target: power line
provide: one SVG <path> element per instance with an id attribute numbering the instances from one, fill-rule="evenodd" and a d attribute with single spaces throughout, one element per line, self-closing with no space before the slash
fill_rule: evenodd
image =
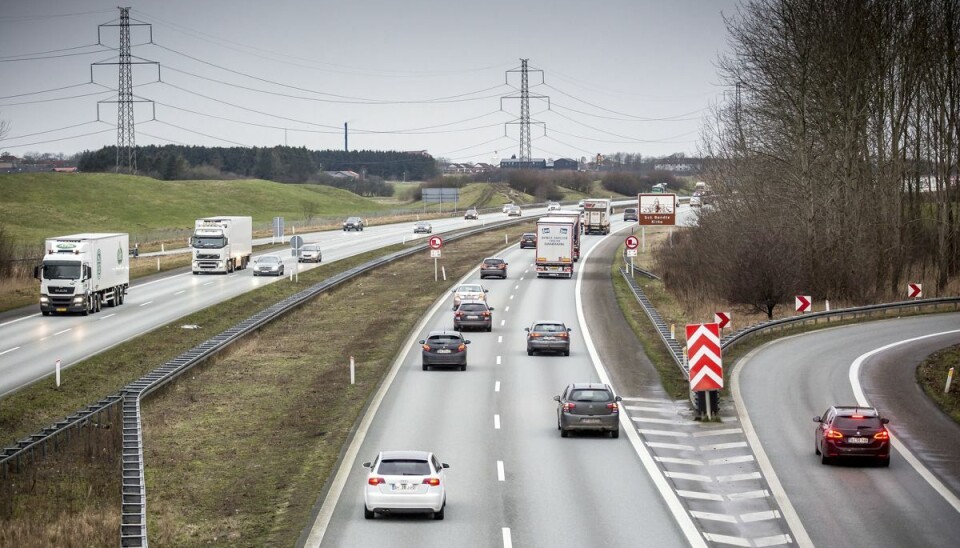
<path id="1" fill-rule="evenodd" d="M 115 127 L 111 125 L 109 128 L 103 130 L 72 136 L 55 139 L 34 142 L 17 145 L 8 145 L 5 140 L 2 148 L 22 148 L 36 145 L 52 143 L 101 134 L 115 131 Z"/>
<path id="2" fill-rule="evenodd" d="M 155 119 L 150 122 L 154 122 L 172 127 L 184 131 L 209 138 L 247 148 L 251 148 L 253 146 L 218 137 L 190 129 L 157 119 Z"/>
<path id="3" fill-rule="evenodd" d="M 93 92 L 89 93 L 56 98 L 34 100 L 0 104 L 0 107 L 13 106 L 19 106 L 24 105 L 46 103 L 79 98 L 101 95 L 112 92 L 112 90 L 107 90 L 105 91 Z"/>
<path id="4" fill-rule="evenodd" d="M 36 136 L 75 128 L 93 123 L 105 123 L 99 120 L 93 120 L 50 130 L 41 131 L 32 133 L 4 138 L 4 143 L 8 140 L 13 140 Z"/>
<path id="5" fill-rule="evenodd" d="M 94 43 L 85 45 L 37 52 L 23 53 L 14 55 L 0 56 L 0 62 L 7 59 L 18 60 L 27 60 L 22 58 L 25 56 L 35 57 L 36 56 L 43 56 L 48 54 L 57 53 L 92 47 L 100 47 L 101 49 L 97 51 L 79 53 L 81 54 L 98 53 L 106 49 L 113 49 L 97 43 Z"/>
<path id="6" fill-rule="evenodd" d="M 0 21 L 27 21 L 48 19 L 68 17 L 107 13 L 112 13 L 112 9 L 99 10 L 64 14 L 55 14 L 16 16 L 4 15 L 0 15 Z"/>
<path id="7" fill-rule="evenodd" d="M 551 105 L 554 107 L 584 115 L 607 120 L 634 122 L 677 122 L 699 120 L 702 116 L 696 116 L 687 118 L 685 117 L 697 113 L 705 112 L 710 107 L 707 107 L 673 117 L 655 118 L 628 118 L 604 116 L 583 111 L 563 106 L 555 102 Z"/>
<path id="8" fill-rule="evenodd" d="M 54 88 L 32 92 L 28 92 L 24 93 L 7 96 L 0 96 L 0 100 L 9 99 L 28 96 L 31 95 L 36 95 L 56 91 L 60 91 L 76 87 L 80 87 L 93 84 L 95 83 L 91 81 L 75 84 Z"/>
<path id="9" fill-rule="evenodd" d="M 505 135 L 503 135 L 491 140 L 490 140 L 474 145 L 469 146 L 439 154 L 439 156 L 444 157 L 448 156 L 452 154 L 475 148 L 496 142 L 505 139 L 516 140 Z"/>

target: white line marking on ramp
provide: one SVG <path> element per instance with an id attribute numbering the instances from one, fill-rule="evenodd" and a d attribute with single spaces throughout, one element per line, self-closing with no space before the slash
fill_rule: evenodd
<path id="1" fill-rule="evenodd" d="M 19 345 L 18 347 L 14 347 L 9 349 L 2 352 L 0 352 L 0 355 L 3 355 L 7 353 L 12 352 L 20 348 Z"/>

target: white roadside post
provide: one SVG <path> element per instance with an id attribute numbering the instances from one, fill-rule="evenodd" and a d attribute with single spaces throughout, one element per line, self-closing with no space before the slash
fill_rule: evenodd
<path id="1" fill-rule="evenodd" d="M 61 383 L 60 376 L 61 359 L 57 359 L 55 363 L 56 377 L 56 387 L 59 388 Z M 951 371 L 952 373 L 952 368 Z"/>
<path id="2" fill-rule="evenodd" d="M 951 367 L 948 371 L 948 373 L 945 387 L 944 394 L 949 393 L 951 387 L 952 381 L 954 374 L 954 367 Z"/>
<path id="3" fill-rule="evenodd" d="M 355 384 L 355 361 L 353 356 L 350 356 L 350 384 L 353 385 Z"/>
<path id="4" fill-rule="evenodd" d="M 159 255 L 157 258 L 157 271 L 159 272 L 161 268 L 160 259 Z"/>

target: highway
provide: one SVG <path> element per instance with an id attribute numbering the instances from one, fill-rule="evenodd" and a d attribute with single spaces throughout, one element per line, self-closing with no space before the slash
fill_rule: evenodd
<path id="1" fill-rule="evenodd" d="M 775 341 L 760 348 L 740 367 L 738 380 L 745 410 L 786 492 L 802 519 L 813 543 L 819 546 L 868 546 L 872 547 L 953 546 L 960 537 L 960 482 L 960 428 L 931 404 L 913 379 L 913 370 L 922 357 L 938 349 L 960 342 L 960 314 L 953 313 L 873 322 L 818 331 Z M 823 466 L 814 453 L 814 416 L 821 415 L 829 405 L 876 405 L 891 421 L 889 428 L 895 439 L 889 468 L 867 466 L 859 462 Z M 900 341 L 898 347 L 882 348 Z"/>
<path id="2" fill-rule="evenodd" d="M 427 317 L 422 333 L 412 339 L 398 371 L 366 432 L 355 461 L 348 462 L 349 473 L 338 500 L 327 505 L 329 523 L 322 535 L 322 546 L 374 546 L 388 539 L 391 546 L 563 546 L 636 547 L 640 538 L 646 546 L 685 546 L 689 545 L 650 477 L 638 463 L 638 457 L 626 436 L 616 439 L 588 434 L 561 438 L 556 428 L 556 404 L 553 399 L 569 382 L 597 382 L 599 378 L 587 350 L 574 299 L 575 280 L 537 279 L 533 266 L 534 251 L 513 246 L 502 255 L 510 264 L 508 280 L 480 279 L 475 271 L 465 281 L 482 284 L 489 289 L 488 299 L 495 308 L 493 332 L 465 332 L 469 341 L 467 371 L 420 368 L 420 346 L 414 341 L 434 329 L 452 328 L 451 298 L 439 302 Z M 361 464 L 387 449 L 421 449 L 433 451 L 452 467 L 448 471 L 448 503 L 445 520 L 436 522 L 422 516 L 394 516 L 367 521 L 362 514 L 365 471 Z M 537 319 L 560 319 L 573 326 L 571 356 L 526 355 L 524 328 Z M 597 236 L 585 236 L 581 247 L 584 254 L 601 239 Z M 320 541 L 318 528 L 307 545 Z"/>
<path id="3" fill-rule="evenodd" d="M 0 325 L 0 398 L 53 372 L 56 360 L 61 360 L 61 368 L 66 369 L 95 354 L 194 312 L 270 283 L 282 282 L 283 278 L 253 277 L 251 268 L 226 275 L 192 275 L 189 271 L 160 276 L 140 283 L 134 282 L 123 305 L 115 308 L 106 307 L 99 313 L 88 316 L 40 316 L 38 307 L 21 310 Z M 328 231 L 301 235 L 306 243 L 319 243 L 326 263 L 405 241 L 423 241 L 428 235 L 413 235 L 413 223 L 402 223 L 369 227 L 361 232 Z M 431 221 L 435 234 L 505 219 L 505 214 L 485 214 L 480 220 L 465 221 L 460 217 Z M 287 274 L 297 267 L 288 249 L 269 252 L 283 257 Z M 316 264 L 300 264 L 301 271 L 316 268 Z M 540 210 L 525 211 L 526 215 L 534 214 Z"/>

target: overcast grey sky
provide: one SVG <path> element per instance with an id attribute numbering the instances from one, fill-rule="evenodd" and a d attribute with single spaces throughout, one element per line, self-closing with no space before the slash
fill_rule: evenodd
<path id="1" fill-rule="evenodd" d="M 152 25 L 132 27 L 133 56 L 160 64 L 145 65 L 134 67 L 134 95 L 151 103 L 138 103 L 135 112 L 137 145 L 177 143 L 214 146 L 304 146 L 315 150 L 344 147 L 343 124 L 349 123 L 349 149 L 426 150 L 434 156 L 464 162 L 490 161 L 519 153 L 520 125 L 503 125 L 519 118 L 520 100 L 500 97 L 519 96 L 520 72 L 505 74 L 520 67 L 520 57 L 544 73 L 530 72 L 531 95 L 549 96 L 550 100 L 531 100 L 532 119 L 546 124 L 532 127 L 534 158 L 582 157 L 619 152 L 664 155 L 676 152 L 695 153 L 704 110 L 722 96 L 715 62 L 728 45 L 723 18 L 736 12 L 737 0 L 610 0 L 591 2 L 567 0 L 404 1 L 366 0 L 154 0 L 129 3 L 132 22 Z M 12 126 L 0 149 L 20 156 L 28 152 L 75 152 L 116 143 L 117 103 L 97 103 L 116 99 L 117 65 L 90 65 L 117 61 L 118 27 L 101 27 L 98 47 L 98 24 L 119 23 L 117 2 L 93 0 L 0 0 L 0 118 Z"/>

